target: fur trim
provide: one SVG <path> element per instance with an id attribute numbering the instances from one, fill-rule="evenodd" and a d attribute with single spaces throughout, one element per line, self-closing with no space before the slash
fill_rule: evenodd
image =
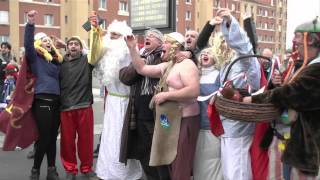
<path id="1" fill-rule="evenodd" d="M 63 61 L 63 57 L 62 56 L 59 52 L 55 47 L 55 46 L 52 45 L 52 49 L 54 56 L 52 56 L 52 54 L 48 52 L 45 48 L 41 47 L 41 40 L 38 40 L 34 41 L 34 46 L 38 54 L 42 55 L 48 62 L 50 62 L 54 59 L 55 59 L 59 62 L 61 63 Z"/>

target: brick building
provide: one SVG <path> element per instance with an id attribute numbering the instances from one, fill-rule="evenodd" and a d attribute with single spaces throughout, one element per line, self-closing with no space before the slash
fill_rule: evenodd
<path id="1" fill-rule="evenodd" d="M 18 54 L 19 48 L 23 46 L 23 40 L 24 26 L 26 22 L 26 13 L 33 8 L 39 12 L 37 22 L 37 31 L 41 31 L 50 35 L 54 35 L 65 40 L 73 35 L 77 35 L 88 41 L 88 33 L 82 28 L 82 24 L 87 21 L 88 16 L 92 9 L 96 11 L 103 22 L 102 27 L 106 28 L 109 23 L 114 19 L 123 20 L 129 20 L 129 7 L 130 0 L 0 0 L 0 42 L 9 41 L 12 45 L 15 54 Z M 200 31 L 207 21 L 211 19 L 216 13 L 217 9 L 222 7 L 231 9 L 234 16 L 241 22 L 243 16 L 246 11 L 252 13 L 256 23 L 259 42 L 258 51 L 267 47 L 278 53 L 285 51 L 286 30 L 287 0 L 194 0 L 176 0 L 176 30 L 183 34 L 190 29 Z"/>

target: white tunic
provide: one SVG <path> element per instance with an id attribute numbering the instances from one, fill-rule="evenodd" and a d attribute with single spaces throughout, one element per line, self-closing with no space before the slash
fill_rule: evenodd
<path id="1" fill-rule="evenodd" d="M 130 87 L 125 85 L 119 81 L 119 72 L 118 70 L 122 67 L 127 66 L 130 62 L 130 57 L 128 53 L 123 53 L 120 56 L 118 51 L 106 53 L 106 55 L 102 59 L 100 63 L 106 65 L 100 65 L 100 67 L 105 67 L 97 70 L 98 71 L 108 71 L 103 73 L 102 77 L 106 77 L 109 76 L 110 81 L 106 83 L 102 83 L 106 86 L 108 93 L 106 99 L 105 105 L 104 124 L 102 133 L 101 142 L 98 159 L 97 161 L 96 172 L 98 177 L 105 180 L 136 180 L 142 177 L 142 168 L 138 160 L 128 160 L 126 166 L 124 163 L 120 163 L 119 160 L 121 137 L 122 128 L 123 128 L 124 119 L 129 100 Z M 114 73 L 112 78 L 111 76 L 106 74 L 111 72 L 104 68 L 108 68 L 106 62 L 116 60 L 113 58 L 119 58 L 119 63 L 118 67 L 113 68 Z"/>

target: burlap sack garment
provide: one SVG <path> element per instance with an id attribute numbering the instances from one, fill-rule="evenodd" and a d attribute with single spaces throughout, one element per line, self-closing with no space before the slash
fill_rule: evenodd
<path id="1" fill-rule="evenodd" d="M 181 108 L 178 102 L 174 101 L 167 101 L 155 107 L 156 114 L 155 119 L 155 124 L 151 150 L 149 165 L 152 166 L 169 165 L 175 160 L 177 153 L 178 144 L 180 129 L 182 114 Z M 160 80 L 155 93 L 156 94 L 160 92 L 164 92 L 168 91 L 168 86 L 166 82 L 167 77 L 174 63 L 170 62 L 164 74 Z M 152 108 L 154 103 L 152 99 L 150 103 L 150 108 Z"/>

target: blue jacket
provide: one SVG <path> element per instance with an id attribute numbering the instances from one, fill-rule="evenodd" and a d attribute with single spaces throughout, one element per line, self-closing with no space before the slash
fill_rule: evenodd
<path id="1" fill-rule="evenodd" d="M 30 24 L 27 24 L 25 30 L 24 40 L 25 52 L 28 63 L 31 67 L 31 72 L 35 75 L 36 79 L 35 88 L 35 95 L 40 94 L 49 94 L 60 95 L 59 76 L 60 68 L 61 64 L 57 62 L 49 62 L 42 56 L 38 55 L 35 49 L 34 44 L 34 36 L 35 26 Z"/>

